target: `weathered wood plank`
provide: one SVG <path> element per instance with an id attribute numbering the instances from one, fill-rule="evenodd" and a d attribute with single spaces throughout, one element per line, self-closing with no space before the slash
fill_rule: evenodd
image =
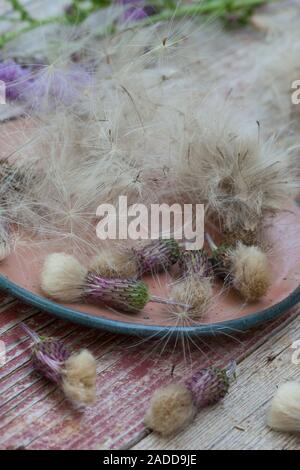
<path id="1" fill-rule="evenodd" d="M 61 392 L 32 372 L 32 368 L 29 362 L 30 353 L 29 344 L 17 325 L 6 331 L 6 339 L 11 338 L 12 342 L 9 347 L 12 358 L 8 363 L 9 373 L 2 372 L 3 400 L 2 419 L 0 425 L 3 431 L 0 438 L 1 448 L 14 447 L 25 445 L 29 448 L 91 448 L 117 448 L 126 447 L 144 436 L 142 419 L 152 391 L 163 383 L 170 381 L 170 372 L 173 364 L 176 364 L 175 376 L 179 377 L 190 372 L 191 366 L 198 366 L 220 361 L 243 354 L 266 339 L 267 335 L 281 324 L 279 320 L 271 325 L 267 325 L 255 333 L 240 334 L 236 339 L 225 338 L 200 340 L 202 355 L 196 347 L 191 354 L 191 364 L 184 363 L 181 350 L 173 351 L 173 346 L 169 345 L 161 355 L 163 344 L 155 342 L 115 336 L 68 324 L 68 330 L 63 322 L 45 314 L 37 313 L 27 320 L 32 328 L 37 328 L 42 333 L 63 337 L 69 345 L 86 346 L 98 357 L 98 401 L 96 406 L 81 414 L 73 410 L 63 398 Z M 288 315 L 282 321 L 290 322 L 292 318 Z M 21 338 L 15 337 L 18 329 Z M 18 347 L 24 351 L 18 353 Z"/>
<path id="2" fill-rule="evenodd" d="M 11 400 L 3 406 L 1 408 L 1 414 L 0 431 L 4 432 L 9 424 L 11 429 L 18 424 L 18 416 L 28 409 L 31 415 L 40 410 L 45 413 L 53 408 L 53 393 L 59 398 L 55 401 L 55 405 L 58 406 L 63 402 L 67 412 L 70 411 L 70 407 L 64 402 L 63 394 L 52 384 L 51 384 L 33 372 L 31 366 L 31 377 L 28 377 L 28 381 L 29 387 L 19 393 L 13 401 Z M 110 351 L 113 345 L 108 337 L 106 343 L 103 338 L 103 344 L 100 349 L 98 345 L 92 345 L 88 343 L 89 348 L 95 355 L 98 360 L 98 363 L 101 363 L 101 357 Z M 102 366 L 106 367 L 111 364 L 111 359 L 109 353 L 104 361 L 102 361 Z M 85 341 L 82 337 L 82 342 L 83 344 L 79 343 L 78 346 L 86 345 Z M 16 385 L 17 389 L 20 385 L 19 382 Z M 49 406 L 49 410 L 47 407 L 47 402 Z M 38 429 L 34 428 L 34 432 Z M 109 362 L 107 364 L 107 358 Z"/>
<path id="3" fill-rule="evenodd" d="M 300 367 L 292 364 L 291 357 L 293 350 L 290 349 L 292 342 L 300 338 L 300 321 L 296 319 L 279 332 L 242 362 L 238 369 L 238 379 L 231 389 L 230 393 L 222 404 L 202 411 L 192 425 L 186 430 L 173 438 L 163 440 L 152 433 L 133 447 L 134 449 L 265 449 L 300 448 L 300 437 L 273 432 L 265 426 L 265 418 L 266 412 L 277 385 L 287 380 L 296 379 L 300 380 Z"/>
<path id="4" fill-rule="evenodd" d="M 8 330 L 12 328 L 19 323 L 32 316 L 38 311 L 32 307 L 22 303 L 18 301 L 14 301 L 0 306 L 0 335 L 2 335 Z"/>
<path id="5" fill-rule="evenodd" d="M 3 423 L 5 433 L 1 440 L 5 442 L 5 447 L 23 445 L 35 439 L 38 435 L 42 435 L 47 427 L 51 427 L 60 422 L 63 427 L 67 426 L 69 415 L 73 424 L 75 424 L 77 416 L 82 417 L 87 417 L 88 410 L 84 415 L 73 409 L 66 403 L 60 390 L 56 389 L 54 390 L 52 385 L 45 381 L 45 386 L 42 390 L 42 394 L 40 390 L 29 397 L 29 403 L 24 400 L 21 405 L 13 409 L 13 418 L 8 427 Z M 94 344 L 88 348 L 97 358 L 98 371 L 111 366 L 113 362 L 117 361 L 122 353 L 120 348 L 117 354 L 115 351 L 115 339 L 110 338 L 110 342 L 108 338 L 107 344 Z M 12 414 L 8 414 L 6 419 L 10 420 Z"/>
<path id="6" fill-rule="evenodd" d="M 144 434 L 144 429 L 142 423 L 143 415 L 152 391 L 158 386 L 170 380 L 171 364 L 176 363 L 175 375 L 179 376 L 190 372 L 190 365 L 183 364 L 181 351 L 173 352 L 173 347 L 169 346 L 160 358 L 155 349 L 155 345 L 151 342 L 141 342 L 131 338 L 118 345 L 111 344 L 112 349 L 98 361 L 102 371 L 98 371 L 98 400 L 96 406 L 81 414 L 74 412 L 65 401 L 61 401 L 61 396 L 57 391 L 45 396 L 47 392 L 43 388 L 43 396 L 40 401 L 37 394 L 32 397 L 34 403 L 25 409 L 21 408 L 15 417 L 5 429 L 5 437 L 0 441 L 3 447 L 14 447 L 22 445 L 35 449 L 42 448 L 92 448 L 119 448 L 128 446 L 128 443 L 141 438 Z M 193 366 L 197 363 L 203 365 L 212 362 L 229 359 L 233 355 L 244 353 L 264 338 L 266 333 L 270 333 L 270 325 L 257 333 L 256 337 L 251 334 L 244 335 L 237 341 L 233 339 L 225 338 L 217 340 L 205 340 L 206 345 L 202 345 L 209 357 L 201 356 L 196 348 L 192 353 Z"/>
<path id="7" fill-rule="evenodd" d="M 27 362 L 15 372 L 17 374 L 11 374 L 5 379 L 1 381 L 1 402 L 0 417 L 10 411 L 3 406 L 9 401 L 10 401 L 14 398 L 20 399 L 20 393 L 26 390 L 26 398 L 30 397 L 31 389 L 31 385 L 35 386 L 35 382 L 42 378 L 41 376 L 35 373 L 30 362 L 30 350 L 27 351 Z M 56 336 L 62 338 L 67 346 L 71 349 L 77 350 L 83 347 L 88 347 L 94 351 L 99 357 L 104 354 L 115 344 L 110 336 L 103 336 L 101 344 L 95 343 L 95 338 L 89 338 L 88 335 L 82 336 L 78 339 L 68 337 L 66 338 L 61 335 Z M 15 407 L 16 401 L 14 400 L 11 406 L 11 408 Z M 73 332 L 74 336 L 79 334 L 77 332 Z"/>

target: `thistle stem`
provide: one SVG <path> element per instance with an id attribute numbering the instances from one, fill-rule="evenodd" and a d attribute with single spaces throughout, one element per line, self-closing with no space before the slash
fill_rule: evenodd
<path id="1" fill-rule="evenodd" d="M 184 5 L 181 6 L 175 10 L 171 9 L 163 11 L 146 19 L 146 20 L 138 23 L 143 26 L 148 25 L 153 23 L 166 21 L 171 19 L 184 17 L 188 16 L 211 14 L 221 14 L 227 11 L 232 12 L 243 8 L 247 8 L 259 6 L 265 4 L 267 0 L 213 0 L 208 3 L 204 3 Z"/>
<path id="2" fill-rule="evenodd" d="M 175 19 L 190 16 L 213 14 L 216 16 L 220 15 L 227 11 L 230 12 L 238 11 L 244 8 L 253 8 L 265 4 L 268 0 L 213 0 L 206 3 L 201 2 L 196 4 L 183 5 L 175 9 L 169 8 L 155 15 L 153 15 L 143 21 L 138 21 L 138 28 L 156 23 Z M 17 10 L 20 14 L 23 21 L 27 21 L 28 25 L 25 27 L 17 31 L 10 31 L 7 33 L 2 35 L 0 39 L 0 49 L 8 42 L 31 30 L 43 25 L 51 23 L 70 23 L 66 15 L 48 18 L 41 20 L 37 20 L 30 15 L 26 9 L 22 8 L 18 1 L 13 0 L 12 3 L 18 4 Z M 97 9 L 97 7 L 93 6 L 89 9 L 81 10 L 82 16 L 84 18 Z M 111 27 L 114 32 L 115 30 L 114 26 L 112 23 Z"/>
<path id="3" fill-rule="evenodd" d="M 29 328 L 25 323 L 21 323 L 20 325 L 21 327 L 28 336 L 36 343 L 40 342 L 41 340 L 38 334 Z"/>
<path id="4" fill-rule="evenodd" d="M 0 48 L 4 47 L 6 43 L 17 38 L 24 33 L 28 32 L 37 28 L 41 26 L 53 23 L 64 23 L 66 18 L 62 17 L 50 17 L 50 18 L 43 20 L 36 20 L 33 22 L 28 23 L 28 25 L 27 25 L 22 28 L 18 30 L 9 31 L 0 36 Z"/>
<path id="5" fill-rule="evenodd" d="M 237 365 L 235 360 L 233 360 L 227 365 L 226 370 L 226 374 L 228 378 L 230 381 L 234 379 L 235 379 L 236 375 L 236 367 Z"/>
<path id="6" fill-rule="evenodd" d="M 9 0 L 9 2 L 11 5 L 14 11 L 18 12 L 21 20 L 24 21 L 26 21 L 30 23 L 35 23 L 36 21 L 27 10 L 21 3 L 19 0 Z"/>
<path id="7" fill-rule="evenodd" d="M 164 304 L 178 306 L 183 308 L 190 309 L 191 307 L 190 305 L 182 303 L 179 303 L 173 300 L 169 299 L 162 298 L 154 295 L 152 295 L 149 300 L 150 302 L 154 302 Z"/>

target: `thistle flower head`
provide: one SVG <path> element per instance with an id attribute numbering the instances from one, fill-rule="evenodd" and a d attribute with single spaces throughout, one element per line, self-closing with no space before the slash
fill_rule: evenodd
<path id="1" fill-rule="evenodd" d="M 65 394 L 71 402 L 86 405 L 90 405 L 96 402 L 96 362 L 93 356 L 88 350 L 84 349 L 77 353 L 72 354 L 64 363 L 62 378 L 62 388 Z"/>
<path id="2" fill-rule="evenodd" d="M 257 228 L 254 230 L 237 229 L 233 231 L 223 230 L 222 233 L 222 238 L 223 242 L 225 245 L 234 247 L 238 242 L 241 242 L 248 246 L 257 244 L 261 241 L 261 237 L 260 230 Z"/>
<path id="3" fill-rule="evenodd" d="M 35 343 L 33 350 L 33 356 L 32 356 L 34 367 L 42 374 L 50 380 L 55 382 L 60 383 L 62 379 L 62 368 L 65 360 L 69 358 L 70 354 L 62 342 L 51 338 L 39 338 L 39 341 Z"/>
<path id="4" fill-rule="evenodd" d="M 6 86 L 6 95 L 7 99 L 12 100 L 18 100 L 22 95 L 26 89 L 28 85 L 30 80 L 31 74 L 29 70 L 21 66 L 12 60 L 8 60 L 0 63 L 0 80 L 4 82 Z"/>
<path id="5" fill-rule="evenodd" d="M 235 373 L 235 363 L 230 363 L 227 367 L 223 369 L 215 367 L 211 367 L 206 369 L 202 369 L 185 381 L 185 385 L 192 395 L 195 406 L 199 409 L 216 403 L 225 397 L 228 391 L 230 383 Z"/>
<path id="6" fill-rule="evenodd" d="M 180 256 L 180 249 L 179 245 L 177 241 L 173 239 L 158 239 L 160 240 L 155 240 L 150 243 L 139 249 L 134 249 L 134 253 L 138 263 L 140 275 L 147 273 L 153 273 L 161 271 L 166 270 L 170 267 L 177 262 Z"/>
<path id="7" fill-rule="evenodd" d="M 231 264 L 230 276 L 232 280 L 232 285 L 241 295 L 247 302 L 255 302 L 265 295 L 270 286 L 271 280 L 268 262 L 266 254 L 258 247 L 254 246 L 246 246 L 239 242 L 236 247 L 228 252 Z"/>
<path id="8" fill-rule="evenodd" d="M 114 278 L 105 278 L 99 275 L 94 271 L 89 271 L 84 268 L 77 259 L 70 255 L 63 253 L 53 253 L 47 257 L 42 271 L 41 288 L 49 297 L 59 301 L 72 302 L 80 300 L 88 302 L 100 304 L 125 311 L 132 312 L 137 312 L 143 309 L 149 301 L 174 305 L 173 301 L 169 299 L 165 299 L 150 295 L 147 284 L 139 280 L 130 278 L 126 279 Z"/>
<path id="9" fill-rule="evenodd" d="M 88 405 L 94 403 L 96 391 L 96 364 L 95 360 L 89 351 L 83 350 L 77 353 L 71 353 L 62 342 L 54 338 L 40 336 L 22 323 L 22 327 L 34 342 L 32 354 L 32 359 L 35 369 L 47 378 L 60 386 L 68 399 L 76 405 Z"/>
<path id="10" fill-rule="evenodd" d="M 35 73 L 33 78 L 23 94 L 22 97 L 30 107 L 38 109 L 45 104 L 50 106 L 52 102 L 68 105 L 76 104 L 81 97 L 85 88 L 87 88 L 91 83 L 91 75 L 81 66 L 77 64 L 72 64 L 71 66 L 67 67 L 52 65 L 46 66 Z"/>
<path id="11" fill-rule="evenodd" d="M 199 319 L 205 312 L 211 304 L 213 296 L 213 291 L 210 277 L 211 273 L 211 267 L 206 253 L 202 250 L 186 250 L 181 253 L 178 264 L 182 278 L 172 286 L 172 295 L 175 300 L 179 302 L 188 304 L 190 307 L 184 310 L 178 310 L 175 315 L 179 319 L 183 321 L 188 321 L 192 319 Z"/>
<path id="12" fill-rule="evenodd" d="M 183 429 L 191 422 L 195 415 L 196 409 L 193 403 L 192 396 L 189 390 L 183 384 L 171 384 L 155 391 L 151 399 L 149 408 L 146 413 L 144 421 L 146 426 L 150 429 L 164 437 L 170 436 L 175 434 L 182 429 Z"/>
<path id="13" fill-rule="evenodd" d="M 173 435 L 186 427 L 192 420 L 199 409 L 212 404 L 216 403 L 224 397 L 228 391 L 229 385 L 235 374 L 235 362 L 231 362 L 225 369 L 221 369 L 213 367 L 199 371 L 183 383 L 178 384 L 174 383 L 156 390 L 151 398 L 150 405 L 146 413 L 145 420 L 146 426 L 159 434 L 163 436 L 168 436 Z"/>
<path id="14" fill-rule="evenodd" d="M 188 322 L 191 320 L 196 320 L 202 317 L 212 303 L 213 293 L 212 284 L 210 278 L 206 277 L 199 277 L 194 274 L 193 275 L 187 276 L 172 286 L 172 298 L 179 303 L 183 303 L 189 305 L 189 307 L 185 309 L 178 307 L 174 313 L 177 319 L 183 322 Z"/>
<path id="15" fill-rule="evenodd" d="M 225 278 L 230 270 L 231 266 L 231 262 L 229 253 L 231 248 L 231 247 L 226 244 L 223 244 L 213 249 L 211 255 L 210 260 L 213 270 L 215 274 L 222 278 Z"/>
<path id="16" fill-rule="evenodd" d="M 265 295 L 270 285 L 270 275 L 267 257 L 265 253 L 257 246 L 247 246 L 238 241 L 234 247 L 230 247 L 223 245 L 216 247 L 209 236 L 208 238 L 212 251 L 212 255 L 211 259 L 214 272 L 219 276 L 226 279 L 226 282 L 231 284 L 247 302 L 255 302 Z"/>
<path id="17" fill-rule="evenodd" d="M 73 302 L 81 299 L 83 294 L 83 290 L 87 273 L 87 270 L 81 265 L 77 259 L 70 255 L 63 253 L 54 253 L 47 256 L 43 268 L 41 276 L 41 288 L 48 296 L 58 301 Z"/>
<path id="18" fill-rule="evenodd" d="M 209 260 L 207 254 L 202 250 L 186 250 L 181 253 L 179 260 L 179 266 L 181 274 L 184 277 L 191 275 L 196 275 L 200 277 L 208 277 L 211 273 L 211 268 Z"/>
<path id="19" fill-rule="evenodd" d="M 101 276 L 108 278 L 134 278 L 138 277 L 139 273 L 139 268 L 137 260 L 131 250 L 105 249 L 96 257 L 90 266 L 89 270 L 94 272 Z"/>
<path id="20" fill-rule="evenodd" d="M 102 303 L 113 308 L 119 309 L 124 311 L 135 312 L 142 310 L 150 299 L 148 286 L 142 281 L 131 279 L 117 279 L 100 277 L 95 272 L 90 272 L 87 277 L 87 281 L 85 289 L 85 295 L 88 300 L 94 302 L 100 301 Z"/>

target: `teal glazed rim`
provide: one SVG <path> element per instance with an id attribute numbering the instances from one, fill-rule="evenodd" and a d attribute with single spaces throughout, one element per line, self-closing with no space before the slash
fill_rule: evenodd
<path id="1" fill-rule="evenodd" d="M 167 334 L 171 337 L 178 338 L 178 334 L 192 336 L 211 336 L 236 331 L 243 332 L 259 325 L 275 319 L 282 315 L 297 304 L 300 300 L 300 285 L 288 296 L 277 304 L 265 309 L 238 319 L 227 320 L 222 322 L 186 327 L 176 327 L 149 325 L 145 325 L 137 323 L 130 323 L 119 320 L 111 320 L 91 315 L 87 313 L 77 311 L 51 301 L 43 297 L 32 293 L 12 282 L 4 276 L 0 274 L 0 289 L 17 298 L 31 305 L 65 320 L 80 324 L 89 327 L 105 330 L 110 332 L 145 337 L 161 337 Z"/>

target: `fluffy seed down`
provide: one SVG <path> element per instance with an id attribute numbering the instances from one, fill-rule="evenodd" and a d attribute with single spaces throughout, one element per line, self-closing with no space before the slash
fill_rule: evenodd
<path id="1" fill-rule="evenodd" d="M 239 243 L 236 248 L 229 253 L 229 256 L 231 260 L 231 275 L 233 286 L 247 302 L 255 302 L 265 295 L 270 285 L 270 275 L 267 258 L 261 249 L 255 246 L 246 246 L 241 243 Z"/>
<path id="2" fill-rule="evenodd" d="M 192 396 L 185 386 L 180 384 L 171 384 L 166 387 L 156 390 L 151 400 L 150 405 L 145 417 L 145 425 L 150 429 L 164 437 L 166 437 L 174 434 L 185 427 L 193 418 L 196 410 L 193 404 Z"/>
<path id="3" fill-rule="evenodd" d="M 294 382 L 287 382 L 279 387 L 271 403 L 267 418 L 267 423 L 269 427 L 277 431 L 292 432 L 300 432 L 300 383 Z"/>
<path id="4" fill-rule="evenodd" d="M 76 354 L 72 354 L 66 361 L 64 365 L 62 387 L 64 392 L 71 402 L 81 405 L 90 405 L 96 402 L 96 360 L 88 350 L 83 350 Z"/>
<path id="5" fill-rule="evenodd" d="M 90 267 L 90 271 L 94 271 L 99 275 L 109 278 L 130 278 L 137 277 L 139 271 L 138 264 L 135 259 L 133 254 L 129 250 L 125 251 L 113 250 L 106 250 L 96 257 L 94 261 Z"/>
<path id="6" fill-rule="evenodd" d="M 173 286 L 172 291 L 172 298 L 178 302 L 187 304 L 191 306 L 186 313 L 186 317 L 196 319 L 201 317 L 208 309 L 212 302 L 213 295 L 213 291 L 211 282 L 209 278 L 201 278 L 192 275 L 182 280 Z"/>
<path id="7" fill-rule="evenodd" d="M 45 294 L 56 300 L 66 302 L 73 302 L 78 300 L 82 297 L 84 281 L 87 275 L 87 271 L 73 256 L 63 253 L 55 253 L 48 255 L 45 261 L 41 276 L 41 287 Z"/>

